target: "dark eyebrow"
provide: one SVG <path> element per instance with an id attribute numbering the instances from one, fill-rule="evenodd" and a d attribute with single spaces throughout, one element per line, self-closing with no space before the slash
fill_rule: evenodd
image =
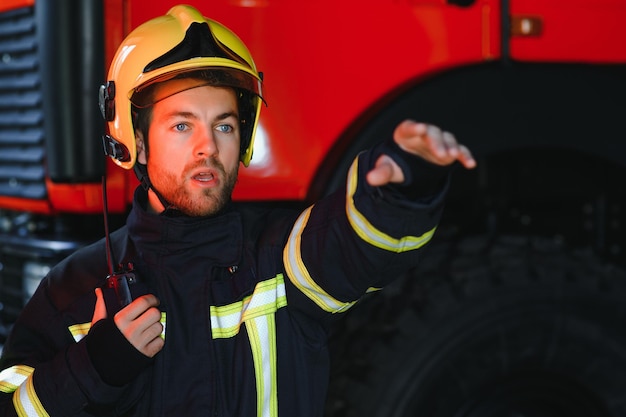
<path id="1" fill-rule="evenodd" d="M 197 119 L 196 113 L 184 111 L 178 111 L 176 110 L 171 112 L 164 115 L 164 119 L 169 119 L 177 117 L 181 117 L 189 119 Z M 226 112 L 219 115 L 214 119 L 218 121 L 224 120 L 230 117 L 234 117 L 234 118 L 238 119 L 238 114 L 233 111 L 231 112 Z"/>
<path id="2" fill-rule="evenodd" d="M 216 117 L 216 121 L 217 119 L 219 121 L 224 120 L 230 117 L 233 117 L 237 119 L 239 117 L 237 113 L 233 111 L 234 112 L 226 112 Z"/>
<path id="3" fill-rule="evenodd" d="M 177 117 L 181 117 L 190 119 L 194 119 L 198 117 L 192 112 L 174 110 L 170 112 L 163 115 L 163 119 L 165 119 L 165 120 Z"/>

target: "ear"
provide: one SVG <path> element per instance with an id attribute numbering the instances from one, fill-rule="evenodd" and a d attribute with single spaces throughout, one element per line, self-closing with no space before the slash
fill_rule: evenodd
<path id="1" fill-rule="evenodd" d="M 147 164 L 147 158 L 145 149 L 145 145 L 143 135 L 139 130 L 135 130 L 135 137 L 137 152 L 137 161 L 142 164 L 145 165 Z"/>

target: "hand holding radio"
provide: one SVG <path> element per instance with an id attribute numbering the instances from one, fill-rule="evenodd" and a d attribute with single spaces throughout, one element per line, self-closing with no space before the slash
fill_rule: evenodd
<path id="1" fill-rule="evenodd" d="M 118 329 L 133 347 L 147 357 L 153 357 L 164 347 L 164 339 L 160 337 L 163 330 L 163 326 L 160 321 L 161 317 L 161 313 L 158 308 L 159 301 L 153 294 L 147 294 L 139 297 L 116 313 L 113 319 Z M 97 298 L 92 322 L 92 326 L 99 320 L 107 317 L 106 308 L 101 288 L 96 288 L 96 295 Z"/>

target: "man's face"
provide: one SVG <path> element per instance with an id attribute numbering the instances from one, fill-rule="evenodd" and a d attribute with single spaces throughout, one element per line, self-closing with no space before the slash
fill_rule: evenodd
<path id="1" fill-rule="evenodd" d="M 138 134 L 139 163 L 147 163 L 148 173 L 152 184 L 173 207 L 190 216 L 203 216 L 215 214 L 229 202 L 237 178 L 240 154 L 240 138 L 238 108 L 234 90 L 209 86 L 198 86 L 198 80 L 184 79 L 166 82 L 163 90 L 167 91 L 172 83 L 177 83 L 176 88 L 182 87 L 187 89 L 157 101 L 153 106 L 152 119 L 149 130 L 149 156 L 146 160 L 142 136 Z M 150 191 L 149 200 L 152 208 L 159 213 L 163 208 L 155 195 Z M 159 87 L 155 93 L 159 95 Z"/>

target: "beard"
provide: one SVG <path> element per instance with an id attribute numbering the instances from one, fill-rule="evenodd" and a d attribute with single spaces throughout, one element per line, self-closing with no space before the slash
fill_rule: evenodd
<path id="1" fill-rule="evenodd" d="M 227 172 L 221 162 L 214 158 L 210 158 L 186 166 L 179 178 L 174 174 L 158 167 L 150 167 L 151 180 L 154 187 L 173 208 L 188 216 L 197 217 L 214 215 L 220 212 L 231 200 L 232 193 L 237 180 L 239 166 L 237 163 L 231 172 Z M 190 172 L 203 167 L 210 168 L 217 172 L 220 184 L 216 187 L 198 190 L 191 192 L 185 185 Z M 159 179 L 156 181 L 151 179 Z"/>

